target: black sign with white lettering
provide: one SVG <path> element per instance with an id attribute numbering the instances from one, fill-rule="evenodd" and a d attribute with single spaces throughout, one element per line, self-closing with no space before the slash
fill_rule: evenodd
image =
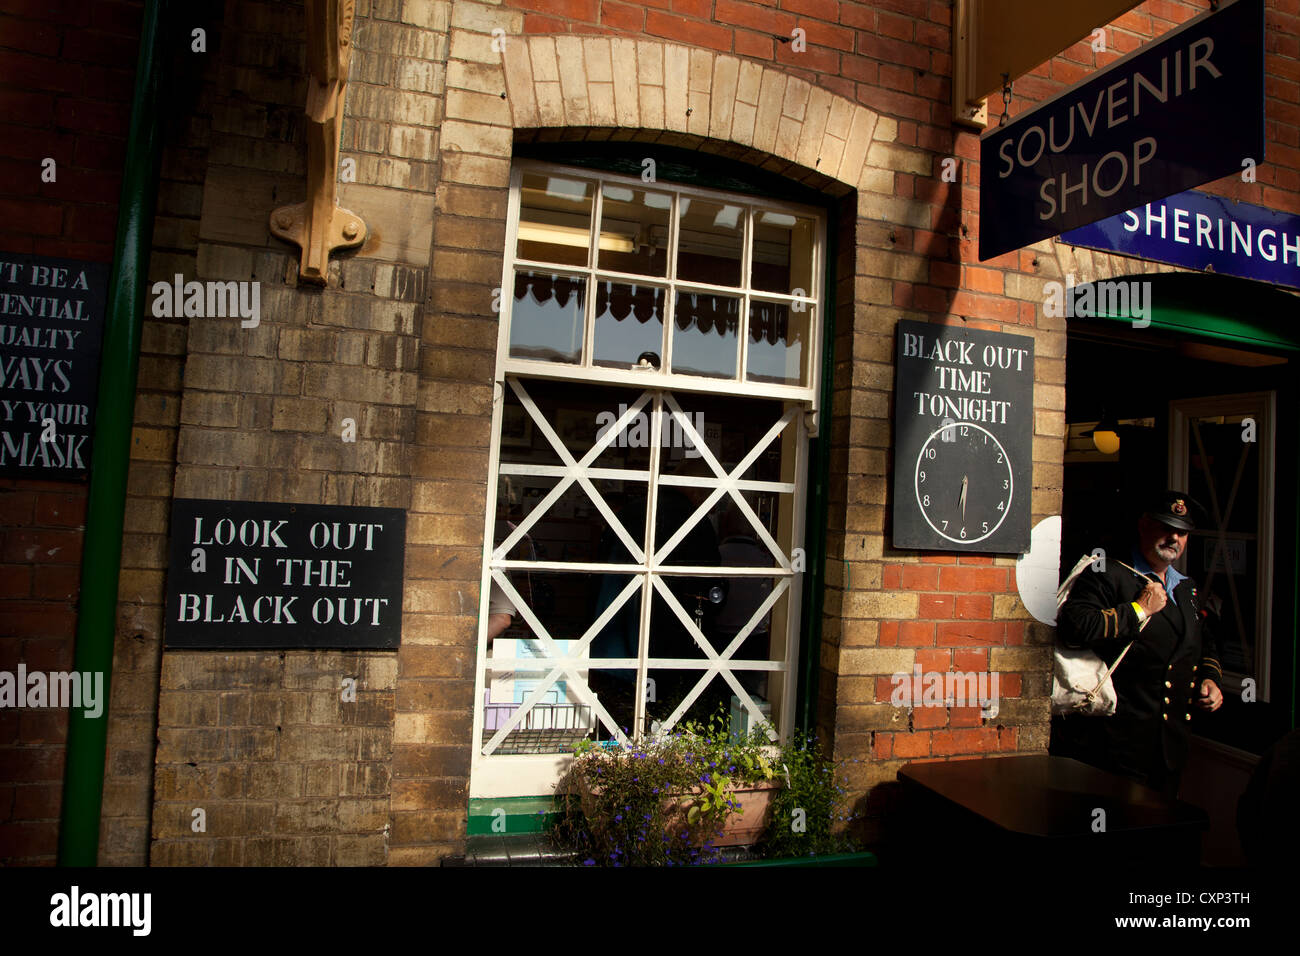
<path id="1" fill-rule="evenodd" d="M 909 321 L 899 321 L 896 366 L 893 537 L 894 547 L 965 552 L 1019 553 L 1029 549 L 1031 512 L 1034 356 L 1034 340 L 1030 337 Z"/>
<path id="2" fill-rule="evenodd" d="M 1239 0 L 1198 18 L 1123 57 L 1108 68 L 1015 119 L 983 134 L 980 147 L 980 257 L 981 261 L 1234 173 L 1253 180 L 1255 167 L 1264 160 L 1263 0 Z"/>
<path id="3" fill-rule="evenodd" d="M 10 254 L 0 256 L 0 464 L 0 474 L 48 479 L 79 479 L 88 472 L 107 291 L 108 264 Z"/>
<path id="4" fill-rule="evenodd" d="M 406 512 L 398 509 L 184 499 L 173 502 L 165 632 L 167 646 L 194 648 L 397 648 L 400 640 Z"/>

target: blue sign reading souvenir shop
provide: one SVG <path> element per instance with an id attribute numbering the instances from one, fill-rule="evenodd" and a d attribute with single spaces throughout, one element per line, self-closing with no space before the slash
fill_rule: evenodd
<path id="1" fill-rule="evenodd" d="M 1188 191 L 1062 234 L 1059 238 L 1063 242 L 1178 265 L 1197 270 L 1237 276 L 1300 289 L 1300 216 L 1195 191 Z"/>
<path id="2" fill-rule="evenodd" d="M 1242 170 L 1264 162 L 1263 0 L 1235 0 L 1172 30 L 1014 120 L 982 134 L 980 146 L 979 259 L 985 260 Z"/>

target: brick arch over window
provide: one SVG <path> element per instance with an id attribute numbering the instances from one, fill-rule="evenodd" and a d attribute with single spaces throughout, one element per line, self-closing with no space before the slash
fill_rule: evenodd
<path id="1" fill-rule="evenodd" d="M 508 39 L 502 53 L 508 120 L 514 130 L 553 128 L 591 128 L 678 133 L 688 138 L 735 144 L 801 166 L 806 172 L 792 177 L 836 196 L 872 185 L 872 170 L 916 172 L 917 152 L 893 148 L 897 122 L 768 65 L 706 50 L 652 40 L 609 37 L 532 36 Z M 448 89 L 448 116 L 453 115 L 456 90 Z M 501 138 L 501 155 L 509 156 L 509 138 Z M 455 141 L 444 134 L 444 149 L 456 149 Z"/>

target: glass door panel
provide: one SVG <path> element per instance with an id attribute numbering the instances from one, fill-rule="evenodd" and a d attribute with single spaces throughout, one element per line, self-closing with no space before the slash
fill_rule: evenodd
<path id="1" fill-rule="evenodd" d="M 1171 478 L 1175 487 L 1183 488 L 1207 510 L 1208 522 L 1191 535 L 1181 568 L 1198 582 L 1198 600 L 1218 641 L 1220 662 L 1230 689 L 1239 691 L 1244 677 L 1255 680 L 1258 699 L 1267 699 L 1269 621 L 1272 601 L 1273 393 L 1257 393 L 1171 402 L 1172 437 Z"/>

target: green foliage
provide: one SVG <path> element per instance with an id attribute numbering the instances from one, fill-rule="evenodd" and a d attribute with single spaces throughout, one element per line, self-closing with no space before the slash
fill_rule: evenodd
<path id="1" fill-rule="evenodd" d="M 762 843 L 763 854 L 770 858 L 798 856 L 819 856 L 857 851 L 853 839 L 843 832 L 854 818 L 847 804 L 847 793 L 842 780 L 836 780 L 838 766 L 823 755 L 815 737 L 797 733 L 782 749 L 777 761 L 783 775 L 788 774 L 787 786 L 774 797 L 771 821 Z M 842 824 L 841 832 L 836 833 L 836 824 Z"/>
<path id="2" fill-rule="evenodd" d="M 727 716 L 721 711 L 704 723 L 684 722 L 674 733 L 651 738 L 627 748 L 584 740 L 575 746 L 575 761 L 560 788 L 564 810 L 554 835 L 577 851 L 584 865 L 619 866 L 695 865 L 719 860 L 719 851 L 713 844 L 731 814 L 741 812 L 735 789 L 789 777 L 789 786 L 778 791 L 764 849 L 767 856 L 820 854 L 841 851 L 846 844 L 829 833 L 844 792 L 835 782 L 833 766 L 818 755 L 811 742 L 802 737 L 780 749 L 777 759 L 764 727 L 740 739 L 729 736 Z M 807 832 L 790 833 L 790 818 L 795 807 L 806 811 Z"/>

